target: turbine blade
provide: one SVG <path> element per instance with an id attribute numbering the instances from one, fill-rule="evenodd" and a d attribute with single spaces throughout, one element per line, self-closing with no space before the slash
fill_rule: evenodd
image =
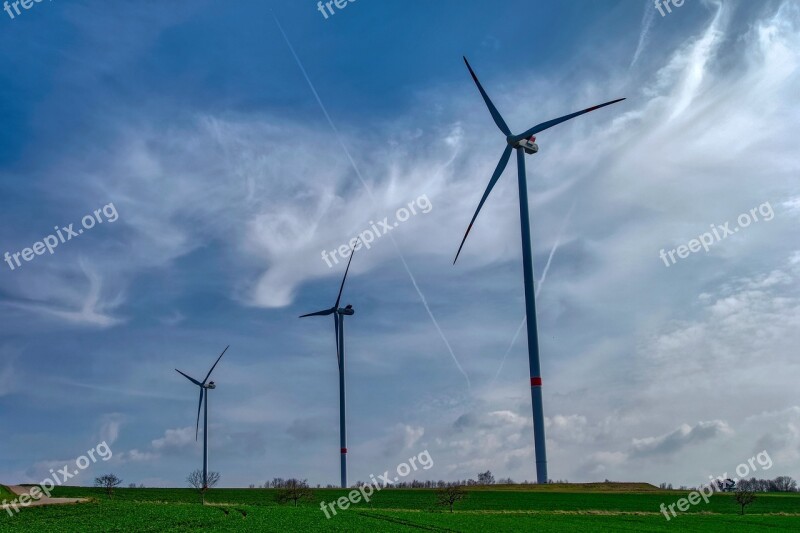
<path id="1" fill-rule="evenodd" d="M 526 139 L 540 132 L 562 123 L 576 117 L 601 108 L 624 100 L 627 98 L 621 98 L 598 105 L 558 118 L 539 124 L 521 134 L 512 137 L 512 142 L 517 142 L 521 140 Z"/>
<path id="2" fill-rule="evenodd" d="M 229 344 L 223 351 L 209 371 L 204 381 L 203 380 L 203 385 L 205 385 L 206 384 L 214 369 L 217 365 L 220 360 L 229 347 Z"/>
<path id="3" fill-rule="evenodd" d="M 196 441 L 198 440 L 199 434 L 199 422 L 204 396 L 204 394 L 206 390 L 205 388 L 201 387 L 200 391 L 200 395 L 198 409 L 197 417 L 196 434 Z"/>
<path id="4" fill-rule="evenodd" d="M 505 149 L 484 193 L 468 227 L 462 240 L 455 258 L 453 264 L 456 262 L 476 218 L 494 186 L 507 165 L 512 151 L 512 146 L 508 145 Z"/>
<path id="5" fill-rule="evenodd" d="M 307 314 L 303 315 L 302 315 L 298 318 L 302 318 L 314 316 L 326 316 L 331 314 L 334 312 L 335 308 L 332 308 L 325 310 Z"/>
<path id="6" fill-rule="evenodd" d="M 193 378 L 189 376 L 181 371 L 177 369 L 175 369 L 176 371 L 198 386 L 202 386 L 202 384 Z"/>
<path id="7" fill-rule="evenodd" d="M 347 267 L 342 281 L 340 287 L 336 302 L 334 306 L 334 310 L 338 309 L 339 307 L 342 294 L 345 283 L 349 270 L 351 262 L 355 252 L 355 247 L 358 243 L 358 240 L 351 250 L 351 252 Z"/>
<path id="8" fill-rule="evenodd" d="M 502 132 L 507 136 L 512 135 L 509 128 L 483 88 L 476 75 L 470 65 L 466 57 L 463 57 L 464 61 L 490 112 L 495 123 Z"/>

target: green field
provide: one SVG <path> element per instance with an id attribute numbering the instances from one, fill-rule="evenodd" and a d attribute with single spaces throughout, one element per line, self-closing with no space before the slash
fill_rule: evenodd
<path id="1" fill-rule="evenodd" d="M 662 491 L 646 486 L 613 487 L 594 486 L 504 487 L 470 490 L 466 500 L 457 504 L 455 514 L 434 506 L 434 492 L 430 490 L 386 490 L 379 492 L 370 504 L 358 504 L 327 519 L 319 508 L 321 500 L 331 502 L 348 492 L 340 489 L 314 490 L 314 501 L 295 507 L 275 504 L 275 491 L 262 489 L 218 489 L 208 492 L 207 501 L 213 505 L 200 506 L 197 494 L 187 489 L 119 489 L 112 501 L 96 488 L 60 487 L 53 493 L 53 497 L 90 498 L 89 503 L 24 509 L 13 518 L 4 513 L 0 519 L 0 531 L 187 531 L 201 529 L 216 531 L 408 531 L 412 530 L 501 532 L 536 531 L 761 531 L 800 531 L 800 494 L 761 494 L 745 516 L 738 516 L 738 508 L 730 495 L 714 495 L 708 505 L 702 503 L 668 522 L 659 511 L 660 503 L 671 504 L 687 494 L 681 491 Z"/>
<path id="2" fill-rule="evenodd" d="M 13 498 L 14 496 L 5 486 L 1 485 L 0 486 L 0 502 L 3 500 Z"/>

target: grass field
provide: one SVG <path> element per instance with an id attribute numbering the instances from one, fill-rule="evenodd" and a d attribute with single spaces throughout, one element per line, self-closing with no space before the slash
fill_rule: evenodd
<path id="1" fill-rule="evenodd" d="M 335 489 L 314 490 L 314 500 L 296 507 L 277 505 L 274 500 L 275 491 L 260 489 L 219 489 L 210 491 L 206 500 L 213 505 L 200 506 L 197 493 L 187 489 L 119 489 L 114 499 L 109 501 L 97 488 L 59 487 L 53 497 L 88 497 L 92 500 L 85 504 L 24 509 L 13 518 L 4 513 L 0 519 L 0 531 L 187 531 L 201 529 L 216 531 L 256 530 L 261 531 L 407 531 L 411 530 L 480 532 L 545 531 L 759 531 L 800 531 L 800 494 L 761 494 L 745 516 L 738 516 L 738 508 L 730 495 L 714 495 L 708 505 L 702 503 L 668 522 L 659 511 L 660 503 L 671 504 L 687 494 L 681 491 L 662 491 L 648 486 L 614 487 L 569 485 L 564 487 L 504 487 L 470 490 L 466 500 L 457 504 L 455 514 L 434 507 L 434 492 L 429 490 L 386 490 L 379 492 L 370 504 L 358 504 L 327 519 L 319 507 L 321 501 L 333 501 L 348 492 Z"/>
<path id="2" fill-rule="evenodd" d="M 13 494 L 4 486 L 0 484 L 0 501 L 7 499 L 13 498 Z"/>

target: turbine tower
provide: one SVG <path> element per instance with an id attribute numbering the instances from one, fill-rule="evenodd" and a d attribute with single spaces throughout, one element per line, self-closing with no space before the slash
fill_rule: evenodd
<path id="1" fill-rule="evenodd" d="M 536 134 L 578 116 L 621 101 L 626 98 L 617 99 L 558 118 L 541 123 L 518 135 L 513 135 L 482 86 L 465 56 L 466 65 L 496 125 L 506 137 L 507 145 L 471 220 L 460 245 L 453 264 L 455 264 L 478 214 L 494 186 L 507 165 L 513 149 L 517 151 L 518 180 L 524 280 L 529 361 L 537 478 L 538 483 L 543 484 L 548 482 L 542 392 L 542 382 L 540 364 L 534 290 L 534 281 L 526 175 L 524 158 L 526 154 L 534 154 L 539 151 L 535 139 Z"/>
<path id="2" fill-rule="evenodd" d="M 355 250 L 355 246 L 351 249 L 351 253 L 334 307 L 328 309 L 300 316 L 300 318 L 333 315 L 334 319 L 339 377 L 340 423 L 340 452 L 341 488 L 347 488 L 347 450 L 346 427 L 346 404 L 345 381 L 345 354 L 344 331 L 344 316 L 353 316 L 354 312 L 353 306 L 349 304 L 344 308 L 340 308 L 341 297 L 350 266 Z"/>
<path id="3" fill-rule="evenodd" d="M 216 388 L 215 382 L 209 380 L 210 376 L 217 364 L 229 347 L 228 345 L 220 355 L 209 371 L 204 380 L 200 382 L 179 370 L 175 370 L 196 385 L 200 387 L 200 393 L 197 417 L 196 440 L 199 434 L 199 423 L 201 410 L 204 406 L 204 430 L 203 453 L 203 489 L 208 489 L 208 401 L 207 397 L 208 391 Z"/>

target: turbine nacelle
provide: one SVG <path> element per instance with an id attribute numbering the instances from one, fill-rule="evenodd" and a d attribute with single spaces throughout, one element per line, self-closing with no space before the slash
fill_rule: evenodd
<path id="1" fill-rule="evenodd" d="M 352 305 L 348 304 L 344 309 L 340 308 L 341 309 L 337 309 L 337 313 L 341 315 L 345 315 L 350 316 L 354 315 L 354 309 Z"/>
<path id="2" fill-rule="evenodd" d="M 510 135 L 507 139 L 508 144 L 514 148 L 522 148 L 526 154 L 530 155 L 538 152 L 539 148 L 535 141 L 536 140 L 535 136 L 532 136 L 528 139 L 524 139 L 516 141 Z"/>
<path id="3" fill-rule="evenodd" d="M 215 382 L 211 381 L 204 387 L 207 389 L 215 389 L 216 387 L 216 386 Z"/>

